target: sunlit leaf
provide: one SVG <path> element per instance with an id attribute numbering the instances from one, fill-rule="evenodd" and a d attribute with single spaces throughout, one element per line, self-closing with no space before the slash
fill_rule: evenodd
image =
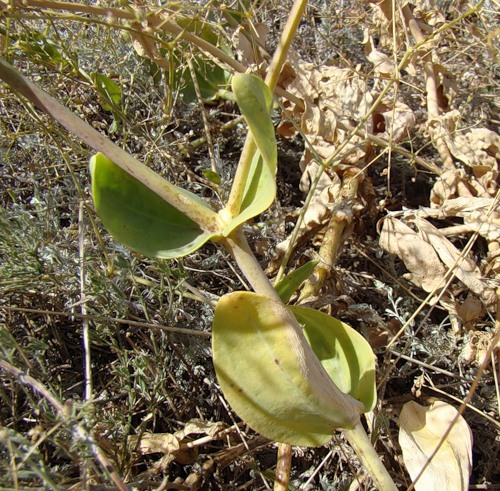
<path id="1" fill-rule="evenodd" d="M 239 107 L 243 115 L 256 142 L 258 148 L 270 170 L 274 181 L 274 175 L 276 170 L 277 154 L 277 148 L 274 128 L 271 117 L 271 112 L 273 101 L 273 97 L 269 88 L 259 77 L 248 74 L 236 74 L 232 80 L 232 87 Z"/>
<path id="2" fill-rule="evenodd" d="M 214 315 L 212 343 L 215 370 L 224 394 L 237 414 L 253 428 L 270 439 L 296 445 L 315 446 L 322 445 L 330 440 L 335 429 L 340 427 L 349 428 L 357 421 L 363 405 L 340 391 L 331 380 L 310 348 L 300 327 L 289 310 L 282 303 L 264 296 L 249 292 L 235 292 L 224 296 L 219 300 Z"/>
<path id="3" fill-rule="evenodd" d="M 189 254 L 203 245 L 214 235 L 203 231 L 200 226 L 177 209 L 165 201 L 143 184 L 131 176 L 101 154 L 92 157 L 90 165 L 92 177 L 92 192 L 96 210 L 104 225 L 117 241 L 136 251 L 148 256 L 163 258 L 172 258 Z M 199 201 L 197 197 L 191 194 L 191 199 Z M 184 196 L 188 199 L 189 194 L 182 190 Z"/>
<path id="4" fill-rule="evenodd" d="M 454 425 L 441 446 L 419 478 L 415 485 L 416 491 L 440 491 L 447 490 L 466 491 L 469 487 L 469 479 L 472 467 L 472 433 L 466 421 L 453 406 L 441 401 L 434 402 L 431 406 L 425 407 L 411 400 L 404 405 L 399 418 L 399 442 L 402 449 L 404 462 L 413 481 L 419 475 L 421 470 L 434 453 L 438 445 L 445 435 L 454 419 L 458 417 Z"/>
<path id="5" fill-rule="evenodd" d="M 313 260 L 294 270 L 275 285 L 275 289 L 283 302 L 287 303 L 300 286 L 313 272 L 319 261 L 317 260 Z"/>
<path id="6" fill-rule="evenodd" d="M 362 335 L 346 324 L 322 312 L 307 307 L 290 306 L 291 310 L 297 319 L 303 326 L 305 334 L 313 350 L 323 366 L 334 382 L 341 391 L 350 395 L 364 404 L 364 413 L 372 410 L 376 402 L 375 367 L 375 356 L 368 342 Z"/>
<path id="7" fill-rule="evenodd" d="M 236 74 L 232 80 L 232 88 L 241 111 L 247 123 L 258 148 L 252 160 L 251 167 L 245 185 L 243 197 L 239 212 L 229 224 L 225 231 L 226 235 L 243 223 L 266 210 L 274 201 L 276 194 L 277 147 L 274 129 L 270 114 L 273 100 L 271 91 L 261 79 L 253 75 L 245 74 Z"/>

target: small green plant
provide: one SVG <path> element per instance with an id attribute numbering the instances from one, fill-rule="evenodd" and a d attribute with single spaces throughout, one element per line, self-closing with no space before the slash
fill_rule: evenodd
<path id="1" fill-rule="evenodd" d="M 343 430 L 380 489 L 397 489 L 369 441 L 360 421 L 361 414 L 373 409 L 376 401 L 375 376 L 375 357 L 367 341 L 349 326 L 311 308 L 286 305 L 292 293 L 310 275 L 311 265 L 296 271 L 274 287 L 266 276 L 252 252 L 243 233 L 243 224 L 264 211 L 273 203 L 276 193 L 277 146 L 271 115 L 274 87 L 300 15 L 295 12 L 274 57 L 265 82 L 254 75 L 238 74 L 233 76 L 231 84 L 235 99 L 248 125 L 249 131 L 227 202 L 220 210 L 213 209 L 208 202 L 160 177 L 89 126 L 22 76 L 4 61 L 0 60 L 0 77 L 99 152 L 91 158 L 92 193 L 96 210 L 106 228 L 120 242 L 137 252 L 157 258 L 175 258 L 192 253 L 209 240 L 221 244 L 232 255 L 255 292 L 232 292 L 220 298 L 214 313 L 212 340 L 214 367 L 223 392 L 238 415 L 257 431 L 271 439 L 290 445 L 319 446 L 328 442 L 337 428 Z M 115 99 L 106 91 L 114 104 L 119 103 L 118 92 Z"/>
<path id="2" fill-rule="evenodd" d="M 174 258 L 193 252 L 209 240 L 220 243 L 231 253 L 256 292 L 233 292 L 223 296 L 217 304 L 214 315 L 212 339 L 214 365 L 222 390 L 236 412 L 254 429 L 270 439 L 293 445 L 319 446 L 328 442 L 336 428 L 342 428 L 354 444 L 366 452 L 359 414 L 372 410 L 376 401 L 374 355 L 367 341 L 349 326 L 311 308 L 285 305 L 283 301 L 289 298 L 291 289 L 283 288 L 281 297 L 260 268 L 247 243 L 242 230 L 242 223 L 266 210 L 274 200 L 276 191 L 275 177 L 277 152 L 271 117 L 272 94 L 268 86 L 255 75 L 240 74 L 233 76 L 232 87 L 237 103 L 249 126 L 249 137 L 237 173 L 244 178 L 235 179 L 227 205 L 217 212 L 196 196 L 167 182 L 155 174 L 148 176 L 151 187 L 133 177 L 100 152 L 91 158 L 92 192 L 96 209 L 104 224 L 115 238 L 132 249 L 143 254 L 160 258 Z M 306 268 L 281 284 L 298 285 L 309 276 L 310 268 Z M 375 452 L 369 458 L 365 452 L 362 457 L 371 472 L 378 472 L 377 465 L 369 463 Z M 374 478 L 383 489 L 389 489 L 386 478 L 375 474 Z M 156 189 L 163 188 L 164 198 L 152 190 L 153 182 Z"/>

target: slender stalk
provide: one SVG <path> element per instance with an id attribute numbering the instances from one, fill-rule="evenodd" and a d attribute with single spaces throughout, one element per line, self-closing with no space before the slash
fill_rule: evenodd
<path id="1" fill-rule="evenodd" d="M 380 491 L 397 491 L 397 487 L 386 469 L 382 463 L 376 451 L 372 445 L 369 438 L 364 429 L 359 419 L 353 429 L 347 430 L 343 430 L 348 440 Z"/>
<path id="2" fill-rule="evenodd" d="M 191 77 L 197 98 L 201 114 L 205 132 L 208 150 L 210 158 L 211 164 L 211 170 L 215 173 L 217 173 L 217 168 L 215 155 L 213 143 L 209 124 L 207 115 L 205 110 L 204 103 L 200 87 L 198 81 L 197 74 L 192 59 L 188 59 L 188 66 L 190 71 Z"/>
<path id="3" fill-rule="evenodd" d="M 291 467 L 292 451 L 292 446 L 284 443 L 280 443 L 278 447 L 277 460 L 277 465 L 275 475 L 275 480 L 274 484 L 273 491 L 287 491 L 290 478 Z"/>

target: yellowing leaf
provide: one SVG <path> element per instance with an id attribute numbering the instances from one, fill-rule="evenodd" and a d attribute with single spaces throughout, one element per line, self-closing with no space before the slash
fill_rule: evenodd
<path id="1" fill-rule="evenodd" d="M 291 310 L 297 319 L 302 325 L 307 339 L 316 355 L 327 372 L 338 388 L 364 404 L 364 412 L 372 411 L 376 403 L 375 366 L 375 356 L 368 342 L 362 335 L 346 324 L 324 313 L 311 308 L 291 306 Z"/>
<path id="2" fill-rule="evenodd" d="M 258 150 L 254 153 L 248 175 L 245 179 L 242 200 L 237 214 L 231 217 L 232 219 L 224 231 L 224 235 L 227 235 L 238 226 L 267 209 L 275 199 L 276 191 L 277 148 L 274 128 L 270 114 L 272 106 L 273 96 L 268 86 L 259 78 L 253 75 L 243 74 L 236 74 L 232 80 L 232 86 L 237 103 L 247 123 Z"/>
<path id="3" fill-rule="evenodd" d="M 213 324 L 213 357 L 216 374 L 224 394 L 237 414 L 255 430 L 270 439 L 295 445 L 310 446 L 320 446 L 329 441 L 336 428 L 352 428 L 363 410 L 363 405 L 338 389 L 326 372 L 304 337 L 302 330 L 290 311 L 282 303 L 258 294 L 247 292 L 234 292 L 222 297 L 216 307 Z"/>
<path id="4" fill-rule="evenodd" d="M 454 407 L 441 401 L 437 401 L 427 408 L 412 401 L 404 405 L 399 418 L 399 440 L 403 453 L 403 459 L 412 479 L 415 480 L 421 470 L 433 453 L 455 417 L 458 413 Z M 463 416 L 458 416 L 457 420 L 441 446 L 414 486 L 417 491 L 442 491 L 446 490 L 467 491 L 472 464 L 472 433 Z"/>

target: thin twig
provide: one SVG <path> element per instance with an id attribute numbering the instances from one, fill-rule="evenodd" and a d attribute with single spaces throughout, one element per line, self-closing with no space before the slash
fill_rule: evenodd
<path id="1" fill-rule="evenodd" d="M 120 319 L 106 316 L 92 315 L 88 314 L 84 315 L 77 313 L 26 308 L 11 306 L 0 305 L 0 309 L 10 311 L 14 311 L 39 314 L 44 315 L 49 315 L 80 319 L 86 319 L 101 323 L 114 323 L 127 325 L 135 327 L 161 330 L 167 332 L 176 334 L 191 335 L 208 338 L 212 336 L 210 332 L 199 331 L 191 329 L 153 324 L 125 319 Z"/>

